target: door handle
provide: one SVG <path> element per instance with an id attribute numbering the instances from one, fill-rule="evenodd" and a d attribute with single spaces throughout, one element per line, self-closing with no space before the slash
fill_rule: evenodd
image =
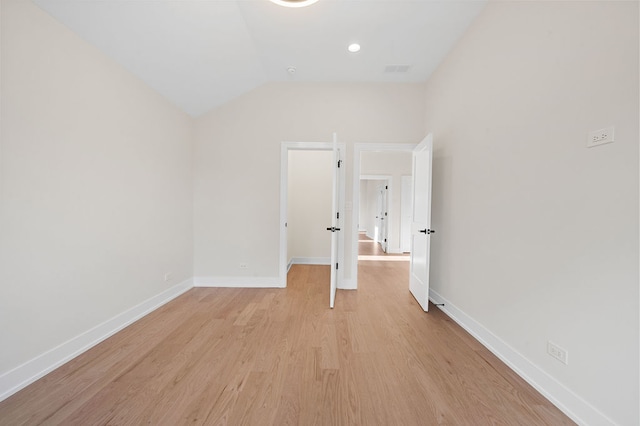
<path id="1" fill-rule="evenodd" d="M 329 231 L 334 232 L 339 231 L 342 229 L 335 227 L 327 227 L 329 228 L 325 228 Z"/>
<path id="2" fill-rule="evenodd" d="M 435 230 L 428 229 L 424 229 L 419 231 L 421 233 L 430 234 L 434 234 L 435 232 Z"/>

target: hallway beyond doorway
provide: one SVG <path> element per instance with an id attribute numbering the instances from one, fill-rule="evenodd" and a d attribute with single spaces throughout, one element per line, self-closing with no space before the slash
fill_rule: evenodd
<path id="1" fill-rule="evenodd" d="M 359 232 L 358 239 L 358 261 L 402 261 L 409 262 L 410 258 L 409 254 L 393 254 L 385 253 L 379 243 L 368 237 L 367 237 L 365 232 Z"/>

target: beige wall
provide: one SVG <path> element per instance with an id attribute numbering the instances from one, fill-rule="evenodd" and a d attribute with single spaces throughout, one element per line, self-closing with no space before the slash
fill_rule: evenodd
<path id="1" fill-rule="evenodd" d="M 431 287 L 589 405 L 620 425 L 638 424 L 638 339 L 639 335 L 638 252 L 638 35 L 638 2 L 498 2 L 490 3 L 427 84 L 427 130 L 434 133 L 433 226 L 438 232 L 432 240 Z M 587 132 L 615 124 L 616 143 L 587 149 Z M 548 339 L 569 351 L 569 365 L 560 363 L 545 352 Z"/>
<path id="2" fill-rule="evenodd" d="M 213 111 L 196 121 L 195 182 L 195 277 L 278 277 L 279 256 L 280 142 L 331 142 L 332 132 L 337 132 L 339 141 L 347 144 L 346 160 L 346 187 L 345 248 L 350 248 L 352 188 L 353 143 L 358 142 L 383 142 L 418 143 L 424 136 L 424 84 L 321 84 L 276 83 L 263 86 Z M 240 270 L 237 265 L 244 260 L 249 264 L 247 270 Z M 345 259 L 347 268 L 351 261 L 351 253 L 347 252 Z M 352 272 L 346 269 L 345 275 L 348 279 Z"/>
<path id="3" fill-rule="evenodd" d="M 192 276 L 192 120 L 157 94 L 28 1 L 2 0 L 1 59 L 0 231 L 0 375 L 185 280 Z M 172 273 L 172 281 L 163 281 L 166 272 Z"/>
<path id="4" fill-rule="evenodd" d="M 333 164 L 332 151 L 315 151 L 289 150 L 288 169 L 288 209 L 287 222 L 288 252 L 287 261 L 294 259 L 315 259 L 319 261 L 329 259 L 331 254 L 331 233 L 325 229 L 331 225 Z"/>

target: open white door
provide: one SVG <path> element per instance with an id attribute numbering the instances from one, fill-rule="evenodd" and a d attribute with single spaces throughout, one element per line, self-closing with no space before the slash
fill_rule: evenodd
<path id="1" fill-rule="evenodd" d="M 333 178 L 332 201 L 332 218 L 331 227 L 326 229 L 331 231 L 331 266 L 330 289 L 330 308 L 334 307 L 337 286 L 339 276 L 338 271 L 340 260 L 340 239 L 341 223 L 343 219 L 340 210 L 341 205 L 340 201 L 341 177 L 341 153 L 337 143 L 337 136 L 334 132 L 333 137 Z"/>
<path id="2" fill-rule="evenodd" d="M 432 135 L 430 134 L 413 150 L 412 201 L 411 224 L 410 284 L 410 291 L 425 312 L 428 311 L 429 293 L 429 271 L 430 241 L 431 236 L 435 231 L 430 229 L 431 221 L 431 201 L 432 157 L 433 144 Z"/>
<path id="3" fill-rule="evenodd" d="M 387 210 L 387 196 L 388 186 L 386 182 L 378 186 L 377 213 L 378 231 L 377 240 L 380 244 L 382 249 L 386 254 L 387 251 L 387 240 L 388 228 L 387 217 L 388 219 Z"/>

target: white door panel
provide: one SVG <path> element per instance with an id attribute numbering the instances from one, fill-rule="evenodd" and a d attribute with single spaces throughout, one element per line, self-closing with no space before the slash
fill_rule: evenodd
<path id="1" fill-rule="evenodd" d="M 431 235 L 434 231 L 430 229 L 431 221 L 431 191 L 433 142 L 431 133 L 415 148 L 413 155 L 411 233 L 410 276 L 410 290 L 424 311 L 428 311 L 429 289 L 429 269 L 430 241 Z"/>
<path id="2" fill-rule="evenodd" d="M 333 137 L 333 176 L 332 199 L 332 216 L 331 227 L 327 229 L 331 231 L 331 266 L 330 289 L 330 308 L 334 308 L 335 299 L 339 276 L 338 271 L 341 256 L 340 249 L 341 244 L 340 233 L 342 229 L 343 214 L 340 212 L 341 204 L 340 200 L 341 196 L 340 192 L 341 186 L 341 153 L 337 143 L 337 136 L 334 132 Z"/>
<path id="3" fill-rule="evenodd" d="M 377 205 L 378 233 L 375 240 L 380 243 L 382 249 L 386 254 L 387 250 L 388 226 L 387 202 L 388 203 L 387 195 L 388 187 L 388 181 L 379 185 L 377 189 Z"/>

